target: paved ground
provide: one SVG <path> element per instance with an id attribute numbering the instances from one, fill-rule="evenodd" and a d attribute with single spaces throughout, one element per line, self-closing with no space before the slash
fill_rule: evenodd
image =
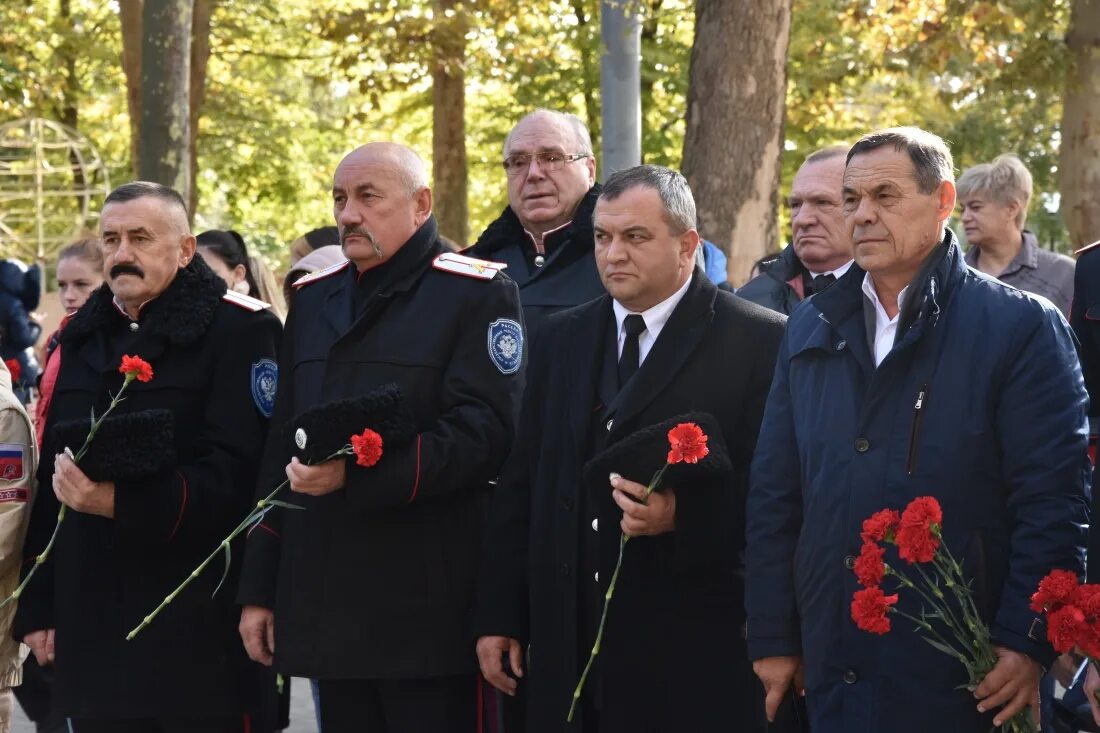
<path id="1" fill-rule="evenodd" d="M 295 678 L 291 687 L 292 696 L 291 701 L 290 727 L 286 729 L 286 733 L 317 733 L 312 699 L 308 680 Z M 34 726 L 26 718 L 17 705 L 13 724 L 12 733 L 34 733 Z"/>

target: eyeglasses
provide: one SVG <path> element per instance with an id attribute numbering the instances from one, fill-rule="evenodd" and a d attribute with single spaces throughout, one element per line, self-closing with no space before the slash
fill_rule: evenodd
<path id="1" fill-rule="evenodd" d="M 563 168 L 566 164 L 591 157 L 588 153 L 568 154 L 557 152 L 540 152 L 536 154 L 517 154 L 507 157 L 502 164 L 508 176 L 518 176 L 528 172 L 532 159 L 536 159 L 541 170 L 547 172 L 557 171 Z"/>

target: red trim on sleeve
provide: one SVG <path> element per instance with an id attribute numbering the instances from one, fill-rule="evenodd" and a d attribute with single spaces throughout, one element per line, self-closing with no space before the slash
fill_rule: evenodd
<path id="1" fill-rule="evenodd" d="M 251 718 L 250 714 L 243 714 L 242 729 L 243 733 L 252 733 L 252 725 Z"/>
<path id="2" fill-rule="evenodd" d="M 282 539 L 279 533 L 270 527 L 265 524 L 261 522 L 255 524 L 250 528 L 246 534 L 246 538 L 250 536 L 255 529 L 260 528 L 268 532 L 277 538 Z"/>
<path id="3" fill-rule="evenodd" d="M 175 524 L 168 538 L 169 542 L 173 539 L 180 527 L 188 500 L 188 487 L 186 479 L 182 473 L 177 473 L 181 481 L 181 487 L 182 495 L 179 513 Z"/>
<path id="4" fill-rule="evenodd" d="M 409 504 L 414 500 L 419 488 L 420 478 L 420 465 L 421 443 L 421 435 L 417 434 L 417 441 L 416 466 L 416 474 L 413 489 L 408 501 Z"/>

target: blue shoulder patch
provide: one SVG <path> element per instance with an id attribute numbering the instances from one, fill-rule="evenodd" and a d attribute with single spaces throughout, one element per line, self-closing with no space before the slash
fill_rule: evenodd
<path id="1" fill-rule="evenodd" d="M 508 319 L 498 319 L 489 324 L 488 333 L 488 349 L 491 360 L 502 374 L 514 374 L 519 368 L 522 362 L 524 337 L 522 327 L 515 321 Z"/>
<path id="2" fill-rule="evenodd" d="M 258 409 L 265 417 L 270 418 L 273 412 L 278 383 L 278 366 L 272 359 L 262 359 L 252 365 L 251 374 L 251 388 L 254 401 Z"/>

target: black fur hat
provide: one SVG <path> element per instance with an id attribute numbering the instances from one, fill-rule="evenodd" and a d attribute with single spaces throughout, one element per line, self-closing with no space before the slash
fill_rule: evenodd
<path id="1" fill-rule="evenodd" d="M 129 413 L 113 414 L 103 420 L 87 451 L 79 462 L 80 470 L 93 481 L 131 481 L 148 479 L 171 470 L 176 464 L 174 441 L 174 419 L 170 410 L 154 409 Z M 59 423 L 51 429 L 53 444 L 61 448 L 68 447 L 75 454 L 84 443 L 90 427 L 90 420 L 76 420 Z"/>
<path id="2" fill-rule="evenodd" d="M 349 443 L 351 435 L 360 434 L 368 427 L 380 434 L 385 445 L 398 445 L 410 441 L 415 434 L 415 427 L 401 388 L 393 383 L 381 386 L 362 396 L 330 402 L 308 409 L 290 423 L 288 437 L 295 455 L 305 464 L 322 461 Z"/>
<path id="3" fill-rule="evenodd" d="M 707 437 L 708 455 L 694 464 L 683 462 L 668 467 L 661 485 L 683 485 L 688 482 L 713 478 L 732 469 L 723 434 L 717 421 L 710 413 L 693 412 L 680 415 L 642 429 L 611 445 L 586 463 L 582 472 L 587 486 L 606 486 L 609 474 L 615 472 L 632 481 L 647 484 L 666 461 L 670 448 L 668 432 L 681 423 L 693 423 L 699 426 Z"/>

